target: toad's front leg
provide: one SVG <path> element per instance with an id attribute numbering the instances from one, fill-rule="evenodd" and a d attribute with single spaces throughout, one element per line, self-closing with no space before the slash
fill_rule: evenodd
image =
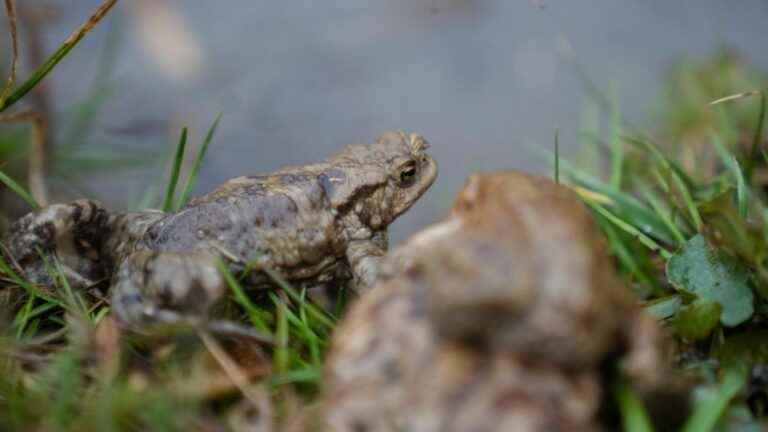
<path id="1" fill-rule="evenodd" d="M 388 247 L 388 237 L 386 232 L 382 231 L 374 234 L 370 239 L 362 240 L 355 240 L 349 243 L 346 255 L 354 277 L 354 287 L 357 292 L 365 292 L 372 287 L 379 273 L 381 262 L 387 251 Z"/>
<path id="2" fill-rule="evenodd" d="M 140 251 L 129 255 L 121 265 L 114 277 L 112 292 L 112 308 L 119 322 L 130 327 L 141 327 L 146 325 L 168 323 L 195 323 L 207 317 L 208 310 L 215 301 L 222 297 L 225 291 L 225 282 L 216 265 L 216 257 L 206 252 L 186 253 Z"/>

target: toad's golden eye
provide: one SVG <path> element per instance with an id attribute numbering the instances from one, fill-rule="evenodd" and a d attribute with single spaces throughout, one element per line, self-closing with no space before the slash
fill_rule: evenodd
<path id="1" fill-rule="evenodd" d="M 411 161 L 402 166 L 400 169 L 399 178 L 399 182 L 402 187 L 408 187 L 414 184 L 416 178 L 417 168 L 415 162 Z"/>

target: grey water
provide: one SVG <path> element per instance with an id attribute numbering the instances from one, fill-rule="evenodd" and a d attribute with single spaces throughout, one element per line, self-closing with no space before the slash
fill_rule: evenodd
<path id="1" fill-rule="evenodd" d="M 63 117 L 92 90 L 107 51 L 113 58 L 108 80 L 109 94 L 82 149 L 96 153 L 109 149 L 136 156 L 166 157 L 174 149 L 181 125 L 189 125 L 196 144 L 219 111 L 224 115 L 195 191 L 201 193 L 234 176 L 269 171 L 282 165 L 307 163 L 322 158 L 347 143 L 368 142 L 385 130 L 400 129 L 422 133 L 430 141 L 441 172 L 433 189 L 392 228 L 396 242 L 446 213 L 454 195 L 471 171 L 514 168 L 546 173 L 547 169 L 536 149 L 552 149 L 554 129 L 558 126 L 565 156 L 576 149 L 579 126 L 589 99 L 577 67 L 599 88 L 613 89 L 626 119 L 646 125 L 664 73 L 681 56 L 707 56 L 722 46 L 734 47 L 757 66 L 768 68 L 765 29 L 768 7 L 765 1 L 688 0 L 684 1 L 638 0 L 395 0 L 275 1 L 253 0 L 126 0 L 55 69 L 47 84 L 57 111 Z M 163 183 L 166 164 L 156 163 L 152 166 L 92 175 L 80 182 L 100 199 L 118 205 L 140 196 L 149 185 Z M 99 3 L 95 0 L 50 0 L 57 17 L 42 35 L 50 51 Z"/>

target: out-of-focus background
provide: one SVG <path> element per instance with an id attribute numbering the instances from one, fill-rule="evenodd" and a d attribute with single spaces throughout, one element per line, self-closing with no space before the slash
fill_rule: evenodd
<path id="1" fill-rule="evenodd" d="M 197 145 L 219 111 L 224 115 L 195 189 L 200 194 L 233 176 L 269 171 L 282 165 L 314 162 L 348 143 L 372 141 L 382 131 L 397 129 L 420 132 L 430 140 L 442 171 L 432 191 L 392 228 L 395 242 L 444 214 L 458 188 L 471 171 L 510 168 L 547 172 L 548 166 L 539 149 L 551 150 L 556 126 L 565 156 L 577 148 L 581 127 L 608 124 L 593 91 L 621 107 L 621 116 L 636 125 L 653 125 L 665 112 L 657 106 L 663 77 L 675 64 L 709 56 L 727 46 L 759 68 L 768 69 L 765 29 L 768 1 L 693 0 L 674 2 L 646 0 L 425 0 L 290 2 L 242 0 L 125 0 L 48 76 L 44 90 L 51 114 L 57 153 L 78 163 L 57 163 L 51 181 L 55 199 L 89 195 L 122 209 L 141 200 L 150 186 L 160 191 L 167 176 L 167 162 L 183 125 L 191 126 L 191 144 Z M 46 56 L 98 5 L 98 0 L 39 0 L 23 3 L 21 79 L 28 75 L 36 46 Z M 100 160 L 113 159 L 110 169 L 99 169 Z M 5 163 L 24 164 L 22 156 Z"/>

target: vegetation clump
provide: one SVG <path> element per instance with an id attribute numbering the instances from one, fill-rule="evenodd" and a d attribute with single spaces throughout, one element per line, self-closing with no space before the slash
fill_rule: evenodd
<path id="1" fill-rule="evenodd" d="M 581 165 L 559 161 L 559 176 L 572 186 L 594 212 L 620 268 L 652 315 L 667 323 L 678 341 L 679 367 L 696 372 L 703 382 L 696 395 L 696 406 L 685 430 L 711 430 L 717 427 L 728 429 L 740 423 L 758 431 L 766 408 L 765 368 L 767 343 L 765 325 L 768 301 L 768 196 L 765 182 L 768 164 L 764 135 L 766 79 L 732 52 L 722 51 L 707 62 L 685 62 L 677 66 L 668 78 L 661 124 L 649 134 L 622 122 L 616 107 L 612 107 L 609 139 L 602 140 L 597 130 L 586 130 L 587 154 L 607 154 L 607 158 L 582 159 Z M 610 166 L 606 175 L 600 166 Z"/>

